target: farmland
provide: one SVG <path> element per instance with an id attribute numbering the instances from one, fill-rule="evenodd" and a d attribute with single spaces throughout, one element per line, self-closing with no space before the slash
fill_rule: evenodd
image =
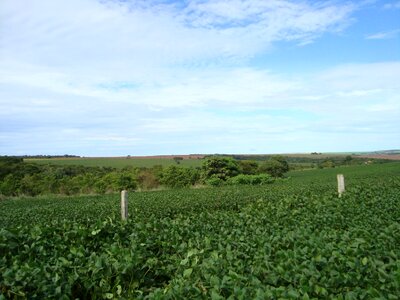
<path id="1" fill-rule="evenodd" d="M 348 299 L 399 299 L 400 292 L 400 163 L 387 163 L 379 165 L 348 166 L 332 169 L 289 172 L 288 178 L 267 186 L 227 186 L 218 188 L 186 189 L 130 193 L 129 204 L 130 217 L 126 223 L 119 220 L 119 194 L 67 197 L 47 196 L 11 199 L 0 202 L 0 291 L 5 298 L 67 298 L 208 299 L 310 299 L 325 298 Z M 337 173 L 345 174 L 347 191 L 340 199 L 337 195 L 335 178 Z"/>
<path id="2" fill-rule="evenodd" d="M 35 163 L 43 165 L 70 166 L 99 167 L 107 167 L 121 169 L 128 167 L 149 168 L 156 166 L 156 165 L 166 167 L 179 164 L 184 167 L 201 167 L 205 157 L 210 155 L 191 154 L 193 155 L 171 155 L 149 156 L 102 157 L 33 157 L 23 158 L 26 163 Z M 325 161 L 331 161 L 340 165 L 347 156 L 351 156 L 354 163 L 362 163 L 371 160 L 381 161 L 390 160 L 400 160 L 399 154 L 365 153 L 317 153 L 313 154 L 303 153 L 297 154 L 281 154 L 290 164 L 292 168 L 310 168 L 315 167 Z M 269 159 L 275 155 L 233 155 L 221 155 L 235 158 L 241 160 L 252 160 L 261 162 Z"/>
<path id="3" fill-rule="evenodd" d="M 149 157 L 102 157 L 84 158 L 86 157 L 79 158 L 75 157 L 71 158 L 31 158 L 23 159 L 27 162 L 32 162 L 42 164 L 67 165 L 79 165 L 89 167 L 111 167 L 120 169 L 124 167 L 152 167 L 156 165 L 166 166 L 175 165 L 177 164 L 173 158 L 174 156 L 151 156 Z M 202 160 L 201 161 L 202 156 L 192 155 L 194 156 L 186 155 L 182 156 L 178 155 L 175 157 L 182 157 L 183 159 L 179 162 L 182 166 L 193 167 L 201 166 Z"/>

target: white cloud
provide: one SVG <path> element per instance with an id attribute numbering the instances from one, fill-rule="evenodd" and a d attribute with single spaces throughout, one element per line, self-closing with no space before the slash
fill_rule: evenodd
<path id="1" fill-rule="evenodd" d="M 189 1 L 186 7 L 162 4 L 162 9 L 154 5 L 139 5 L 138 1 L 128 2 L 99 2 L 92 0 L 74 0 L 68 1 L 32 0 L 27 4 L 10 0 L 4 0 L 1 5 L 0 14 L 2 21 L 0 53 L 3 57 L 75 70 L 89 70 L 95 66 L 99 74 L 117 73 L 121 67 L 128 67 L 142 71 L 149 67 L 210 59 L 214 59 L 251 56 L 268 47 L 271 42 L 285 40 L 309 41 L 327 31 L 336 31 L 347 25 L 355 6 L 346 4 L 336 5 L 309 4 L 305 2 L 280 1 Z"/>
<path id="2" fill-rule="evenodd" d="M 298 2 L 281 0 L 269 1 L 243 1 L 237 0 L 229 1 L 225 0 L 207 1 L 195 1 L 190 1 L 185 10 L 185 19 L 190 25 L 198 27 L 217 28 L 223 31 L 227 28 L 231 28 L 246 27 L 259 30 L 271 34 L 270 39 L 283 38 L 289 39 L 293 38 L 297 38 L 298 34 L 307 34 L 342 27 L 341 22 L 346 22 L 349 16 L 356 9 L 355 5 L 349 4 L 334 5 L 330 4 Z"/>
<path id="3" fill-rule="evenodd" d="M 400 9 L 400 1 L 392 1 L 391 3 L 387 3 L 384 5 L 384 9 Z"/>
<path id="4" fill-rule="evenodd" d="M 399 123 L 400 67 L 400 62 L 343 65 L 311 73 L 286 74 L 248 65 L 248 58 L 263 53 L 275 42 L 292 41 L 296 44 L 311 43 L 324 33 L 341 31 L 352 22 L 352 15 L 358 6 L 349 3 L 275 0 L 271 1 L 246 1 L 230 0 L 172 2 L 168 5 L 160 1 L 112 1 L 72 0 L 68 1 L 32 0 L 27 3 L 3 0 L 0 5 L 0 154 L 59 153 L 110 155 L 206 152 L 245 152 L 258 147 L 257 152 L 278 152 L 283 150 L 269 148 L 268 143 L 281 141 L 283 147 L 294 147 L 302 142 L 312 144 L 324 133 L 332 136 L 335 130 L 352 134 L 377 131 L 383 136 L 392 128 L 399 128 Z"/>
<path id="5" fill-rule="evenodd" d="M 396 38 L 400 33 L 400 29 L 396 29 L 396 30 L 385 31 L 372 34 L 366 36 L 366 39 L 376 40 L 389 39 Z"/>
<path id="6" fill-rule="evenodd" d="M 18 84 L 25 87 L 45 89 L 57 93 L 96 98 L 104 100 L 114 98 L 118 93 L 119 101 L 146 101 L 150 105 L 161 104 L 160 94 L 175 95 L 172 104 L 164 99 L 164 106 L 171 106 L 201 103 L 207 98 L 212 101 L 212 94 L 225 79 L 225 70 L 214 73 L 206 70 L 229 68 L 264 50 L 274 41 L 295 40 L 299 43 L 307 43 L 324 32 L 337 30 L 348 24 L 354 5 L 316 4 L 283 0 L 277 1 L 189 1 L 183 6 L 178 2 L 167 5 L 161 2 L 141 1 L 122 2 L 114 1 L 76 0 L 67 1 L 53 0 L 33 0 L 28 3 L 5 0 L 0 3 L 0 67 L 1 82 L 5 84 Z M 237 80 L 251 84 L 252 76 L 262 77 L 268 83 L 262 89 L 264 95 L 268 90 L 283 89 L 280 83 L 271 83 L 271 78 L 261 72 L 253 72 L 246 74 L 246 70 L 239 70 L 237 74 L 228 74 L 233 90 Z M 119 92 L 95 87 L 116 85 L 119 81 L 138 86 L 138 91 L 132 92 L 127 89 Z M 184 85 L 193 86 L 198 70 L 201 77 L 209 76 L 210 80 L 189 91 Z M 243 92 L 232 96 L 239 102 L 244 93 L 250 92 L 250 87 Z M 206 88 L 211 90 L 208 94 L 202 95 Z M 149 93 L 148 89 L 154 89 L 154 94 Z M 200 20 L 204 20 L 205 24 L 199 24 Z M 216 97 L 223 98 L 223 94 Z"/>
<path id="7" fill-rule="evenodd" d="M 16 132 L 15 125 L 5 126 L 9 118 L 24 125 L 20 130 L 22 135 L 28 126 L 42 136 L 43 128 L 50 127 L 67 141 L 79 140 L 84 144 L 107 142 L 120 146 L 137 148 L 141 144 L 149 145 L 158 141 L 164 146 L 170 138 L 180 144 L 195 145 L 200 141 L 226 140 L 240 148 L 244 141 L 255 142 L 264 138 L 270 140 L 283 135 L 290 140 L 297 140 L 298 134 L 314 136 L 323 132 L 340 132 L 344 133 L 388 131 L 384 124 L 391 128 L 398 128 L 400 112 L 400 84 L 397 79 L 400 75 L 400 62 L 388 62 L 384 63 L 343 65 L 306 76 L 299 74 L 289 78 L 262 70 L 247 68 L 238 68 L 222 70 L 204 70 L 200 72 L 182 71 L 180 75 L 173 71 L 168 77 L 154 85 L 125 90 L 113 89 L 104 92 L 104 88 L 88 85 L 87 92 L 76 94 L 73 86 L 69 92 L 67 87 L 56 94 L 58 100 L 51 100 L 55 94 L 51 87 L 40 85 L 38 87 L 43 98 L 20 97 L 3 106 L 3 132 Z M 18 89 L 23 88 L 24 84 L 19 81 L 14 86 Z M 75 129 L 67 132 L 65 128 Z"/>

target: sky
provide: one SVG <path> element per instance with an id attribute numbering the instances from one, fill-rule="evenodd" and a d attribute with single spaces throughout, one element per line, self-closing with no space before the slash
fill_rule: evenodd
<path id="1" fill-rule="evenodd" d="M 0 0 L 0 155 L 58 155 L 103 156 L 234 153 L 250 154 L 367 151 L 400 148 L 400 0 L 321 1 L 303 0 L 50 0 Z"/>

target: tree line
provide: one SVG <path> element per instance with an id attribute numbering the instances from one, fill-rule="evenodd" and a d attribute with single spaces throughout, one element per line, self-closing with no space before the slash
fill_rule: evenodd
<path id="1" fill-rule="evenodd" d="M 201 185 L 215 186 L 245 184 L 259 185 L 272 183 L 276 178 L 281 177 L 289 170 L 289 165 L 282 157 L 276 156 L 261 163 L 249 160 L 236 160 L 230 157 L 213 156 L 205 159 L 201 167 L 191 168 L 174 165 L 166 167 L 159 165 L 149 168 L 141 168 L 129 166 L 122 169 L 107 167 L 90 167 L 78 165 L 72 166 L 63 166 L 48 164 L 44 165 L 26 162 L 22 158 L 14 157 L 0 157 L 0 195 L 7 196 L 16 196 L 23 195 L 32 196 L 50 194 L 72 195 L 81 194 L 101 194 L 117 192 L 124 189 L 129 190 L 148 190 L 162 188 L 180 188 Z"/>

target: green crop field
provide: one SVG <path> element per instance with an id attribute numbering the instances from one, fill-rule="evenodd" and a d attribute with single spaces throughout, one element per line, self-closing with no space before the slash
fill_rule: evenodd
<path id="1" fill-rule="evenodd" d="M 125 222 L 119 219 L 119 195 L 67 197 L 45 197 L 8 199 L 0 202 L 0 299 L 54 299 L 94 299 L 364 299 L 399 299 L 400 291 L 400 163 L 353 166 L 330 169 L 289 172 L 288 178 L 266 186 L 233 186 L 217 188 L 191 189 L 130 193 L 129 198 L 129 219 Z M 345 174 L 346 192 L 340 199 L 336 192 L 336 177 L 338 173 Z"/>
<path id="2" fill-rule="evenodd" d="M 139 167 L 152 167 L 156 165 L 168 166 L 173 165 L 177 165 L 173 158 L 140 158 L 132 157 L 128 158 L 124 157 L 106 157 L 102 158 L 33 158 L 23 159 L 27 162 L 32 162 L 42 164 L 67 165 L 80 165 L 90 167 L 111 167 L 120 169 L 128 166 Z M 192 167 L 200 167 L 203 161 L 202 159 L 193 158 L 191 159 L 185 159 L 181 161 L 179 165 L 183 166 Z"/>

